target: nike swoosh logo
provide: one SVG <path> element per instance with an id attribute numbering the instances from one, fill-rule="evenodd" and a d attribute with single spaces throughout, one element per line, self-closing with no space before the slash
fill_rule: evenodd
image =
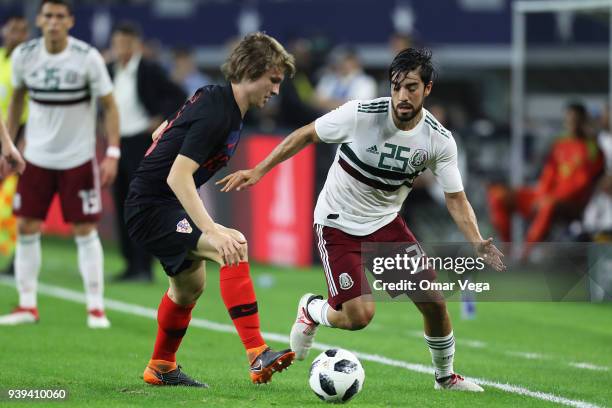
<path id="1" fill-rule="evenodd" d="M 261 360 L 258 360 L 256 364 L 257 365 L 251 366 L 250 370 L 253 371 L 260 371 L 262 368 L 262 364 Z"/>

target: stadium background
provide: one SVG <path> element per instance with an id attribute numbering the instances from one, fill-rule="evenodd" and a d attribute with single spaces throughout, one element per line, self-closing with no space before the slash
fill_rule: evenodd
<path id="1" fill-rule="evenodd" d="M 290 50 L 300 50 L 308 57 L 301 68 L 313 87 L 327 68 L 350 49 L 356 52 L 366 73 L 377 81 L 380 96 L 388 94 L 386 71 L 397 43 L 431 47 L 440 74 L 427 105 L 446 111 L 448 128 L 456 135 L 465 165 L 466 188 L 484 235 L 495 234 L 488 220 L 485 190 L 488 182 L 510 180 L 513 169 L 511 162 L 511 136 L 512 0 L 438 0 L 434 1 L 382 0 L 265 0 L 254 1 L 207 0 L 75 1 L 76 25 L 70 34 L 106 50 L 113 25 L 126 19 L 141 26 L 148 53 L 173 73 L 177 51 L 189 50 L 201 71 L 214 83 L 223 81 L 218 68 L 236 37 L 261 29 L 281 40 Z M 494 391 L 483 400 L 461 396 L 455 400 L 431 394 L 429 378 L 408 368 L 409 392 L 418 406 L 522 404 L 531 406 L 582 401 L 608 405 L 612 395 L 602 384 L 610 384 L 612 324 L 610 305 L 500 303 L 478 305 L 475 320 L 458 321 L 456 330 L 469 340 L 459 344 L 459 364 L 476 376 L 565 397 L 571 402 L 550 400 L 504 391 Z M 294 304 L 303 287 L 324 290 L 311 230 L 312 210 L 334 152 L 322 145 L 300 154 L 292 164 L 282 166 L 250 192 L 220 194 L 212 186 L 201 192 L 217 221 L 244 231 L 249 240 L 252 258 L 261 263 L 255 270 L 265 330 L 285 334 L 292 318 Z M 87 333 L 70 303 L 57 299 L 56 287 L 80 290 L 72 239 L 61 238 L 68 230 L 54 217 L 47 229 L 60 238 L 43 238 L 44 257 L 41 281 L 50 286 L 40 297 L 44 322 L 39 327 L 0 331 L 1 348 L 15 365 L 16 375 L 32 387 L 69 384 L 75 402 L 101 404 L 108 387 L 113 405 L 170 402 L 173 394 L 143 391 L 134 374 L 122 373 L 100 387 L 93 378 L 55 381 L 53 373 L 57 367 L 75 369 L 70 363 L 56 364 L 54 358 L 71 355 L 87 367 L 88 358 L 107 344 L 115 355 L 123 346 L 133 361 L 128 370 L 138 373 L 149 352 L 154 323 L 109 307 L 113 340 Z M 552 141 L 562 132 L 563 110 L 568 102 L 578 100 L 586 103 L 595 130 L 609 96 L 609 13 L 540 13 L 527 17 L 526 85 L 524 146 L 520 161 L 526 182 L 535 182 Z M 416 312 L 397 318 L 398 305 L 386 304 L 376 318 L 379 325 L 360 333 L 321 335 L 320 341 L 400 360 L 428 365 L 425 346 L 414 334 L 420 330 Z M 304 123 L 305 115 L 287 116 L 282 94 L 265 109 L 249 115 L 237 155 L 228 170 L 252 166 L 292 129 Z M 412 192 L 403 211 L 416 236 L 425 241 L 462 241 L 434 188 L 424 185 Z M 406 385 L 396 375 L 401 368 L 366 363 L 366 390 L 353 404 L 403 405 L 400 396 L 386 398 L 379 393 Z M 239 379 L 243 372 L 234 367 L 208 381 L 229 381 L 237 387 L 233 398 L 219 389 L 206 398 L 215 405 L 275 402 L 284 406 L 296 401 L 274 395 L 272 390 L 259 391 L 255 397 Z M 106 297 L 154 308 L 165 281 L 158 267 L 155 285 L 108 283 Z M 122 270 L 114 241 L 113 206 L 107 191 L 104 200 L 105 215 L 100 227 L 104 240 L 107 280 Z M 195 365 L 229 335 L 192 330 L 182 353 Z M 209 293 L 200 317 L 227 324 L 215 287 L 216 271 L 210 267 Z M 39 2 L 0 0 L 0 22 L 12 13 L 22 13 L 33 22 Z M 297 404 L 317 403 L 308 397 L 304 374 L 278 386 L 281 394 L 297 392 Z M 552 239 L 565 241 L 576 239 L 575 223 L 565 222 L 555 226 Z M 1 285 L 2 307 L 7 309 L 17 301 L 14 289 Z M 99 357 L 100 370 L 112 376 L 117 354 L 106 363 Z M 0 373 L 0 387 L 21 385 L 15 379 Z M 186 401 L 202 401 L 195 393 L 187 392 Z M 460 315 L 460 304 L 452 304 L 451 313 Z M 37 330 L 45 332 L 46 342 L 39 342 Z M 407 344 L 414 354 L 397 352 Z M 22 360 L 24 354 L 47 358 Z M 70 333 L 70 342 L 61 345 L 65 333 Z M 89 400 L 81 394 L 93 386 Z M 222 364 L 221 357 L 204 365 Z M 241 368 L 238 359 L 228 358 Z M 487 363 L 478 364 L 484 354 Z"/>

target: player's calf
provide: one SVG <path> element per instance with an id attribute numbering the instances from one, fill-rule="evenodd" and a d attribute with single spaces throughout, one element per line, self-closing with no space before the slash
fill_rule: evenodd
<path id="1" fill-rule="evenodd" d="M 331 325 L 333 327 L 349 330 L 360 330 L 366 327 L 370 323 L 374 316 L 375 312 L 375 302 L 366 300 L 364 296 L 360 296 L 343 303 L 341 309 L 337 311 L 332 309 L 328 313 L 328 318 Z"/>

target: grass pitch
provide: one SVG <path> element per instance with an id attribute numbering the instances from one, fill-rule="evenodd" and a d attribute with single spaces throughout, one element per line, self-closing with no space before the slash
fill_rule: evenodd
<path id="1" fill-rule="evenodd" d="M 21 406 L 140 406 L 155 407 L 208 405 L 213 407 L 324 406 L 310 390 L 307 383 L 309 363 L 320 351 L 313 350 L 307 361 L 294 364 L 289 371 L 276 375 L 270 385 L 254 386 L 249 381 L 245 354 L 236 334 L 193 327 L 189 329 L 177 357 L 187 373 L 210 384 L 209 390 L 147 386 L 140 377 L 151 353 L 157 325 L 153 319 L 115 310 L 107 311 L 113 325 L 109 331 L 94 331 L 86 328 L 85 305 L 41 294 L 39 298 L 41 321 L 36 325 L 0 328 L 0 347 L 3 363 L 0 373 L 0 405 Z M 476 320 L 463 321 L 459 317 L 459 303 L 449 303 L 457 340 L 456 369 L 461 374 L 565 398 L 567 405 L 580 406 L 579 401 L 606 407 L 612 398 L 612 305 L 579 303 L 478 303 Z M 485 386 L 486 393 L 478 394 L 434 392 L 433 376 L 364 359 L 366 377 L 364 389 L 350 404 L 354 406 L 482 407 L 501 406 L 554 406 L 560 403 Z M 430 356 L 422 337 L 422 320 L 410 302 L 378 303 L 376 317 L 369 327 L 359 333 L 322 328 L 316 337 L 319 342 L 416 364 L 430 365 Z M 299 297 L 306 291 L 325 293 L 324 275 L 320 268 L 296 269 L 254 265 L 252 271 L 257 292 L 263 331 L 288 335 Z M 43 239 L 43 266 L 39 280 L 49 285 L 80 291 L 82 286 L 73 242 Z M 112 284 L 109 279 L 123 267 L 115 251 L 107 247 L 105 256 L 107 274 L 106 297 L 155 310 L 167 286 L 164 275 L 158 267 L 155 284 Z M 217 267 L 209 264 L 207 290 L 193 313 L 194 317 L 224 324 L 232 324 L 219 295 Z M 26 401 L 12 402 L 6 397 L 8 389 L 67 389 L 68 400 L 54 402 Z M 15 288 L 0 284 L 0 312 L 7 312 L 18 302 Z M 275 348 L 287 347 L 287 343 L 269 342 Z"/>

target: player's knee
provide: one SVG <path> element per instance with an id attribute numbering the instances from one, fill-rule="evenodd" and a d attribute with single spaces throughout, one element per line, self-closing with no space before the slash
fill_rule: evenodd
<path id="1" fill-rule="evenodd" d="M 94 223 L 81 223 L 77 224 L 73 224 L 73 231 L 74 235 L 79 236 L 83 236 L 88 235 L 95 230 L 96 230 L 96 224 Z"/>
<path id="2" fill-rule="evenodd" d="M 200 285 L 195 285 L 187 289 L 183 288 L 179 291 L 174 291 L 172 299 L 174 302 L 180 305 L 189 305 L 195 303 L 203 293 L 204 289 L 204 284 Z"/>
<path id="3" fill-rule="evenodd" d="M 17 223 L 17 228 L 20 235 L 29 235 L 39 233 L 41 229 L 41 221 L 37 220 L 20 218 Z"/>

